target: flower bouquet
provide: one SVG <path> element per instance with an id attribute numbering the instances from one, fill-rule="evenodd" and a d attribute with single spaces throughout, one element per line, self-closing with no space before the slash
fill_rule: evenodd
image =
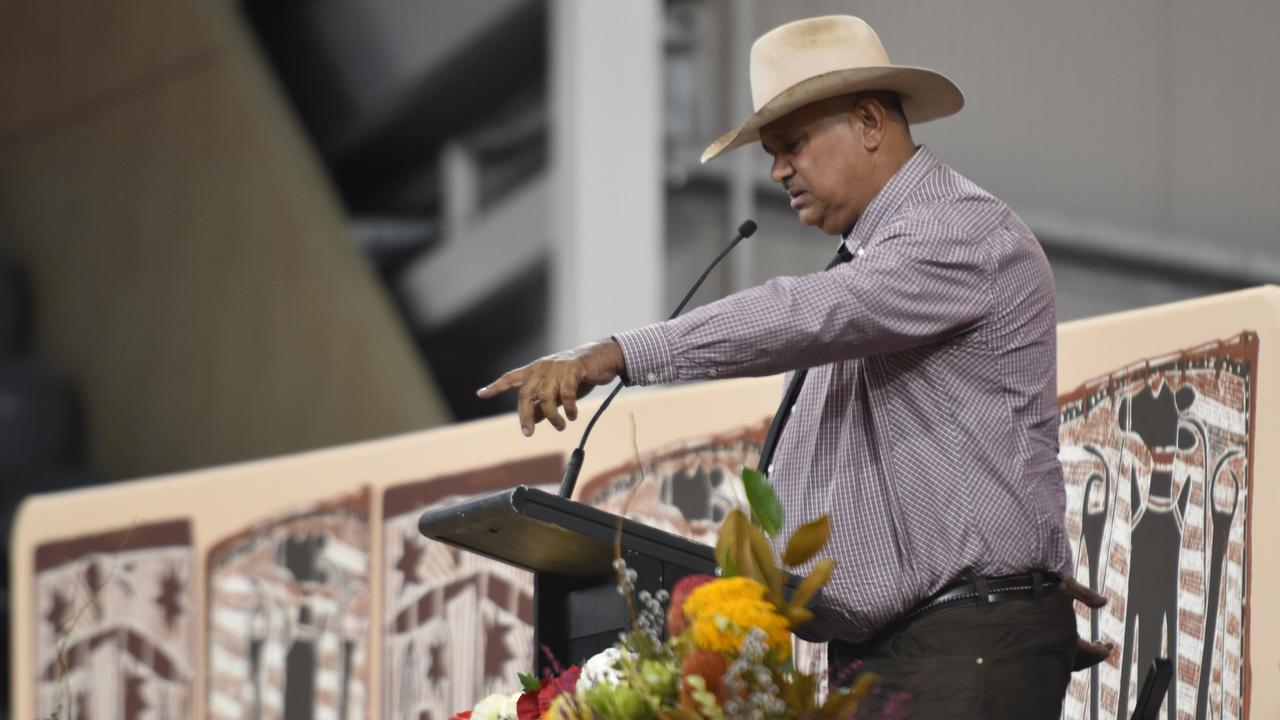
<path id="1" fill-rule="evenodd" d="M 719 576 L 693 575 L 681 579 L 670 592 L 635 591 L 636 574 L 617 556 L 614 562 L 619 590 L 627 601 L 631 622 L 616 644 L 578 666 L 561 668 L 552 660 L 555 671 L 540 679 L 522 675 L 523 692 L 486 697 L 473 711 L 455 717 L 476 720 L 700 720 L 853 717 L 875 684 L 875 677 L 864 672 L 848 687 L 821 693 L 819 678 L 793 663 L 791 631 L 814 617 L 807 604 L 831 577 L 835 560 L 819 559 L 789 597 L 783 592 L 789 573 L 815 558 L 829 540 L 830 527 L 827 515 L 799 527 L 786 542 L 779 566 L 768 538 L 776 538 L 782 526 L 783 509 L 767 480 L 755 470 L 743 469 L 742 477 L 751 515 L 734 508 L 721 523 L 715 548 Z"/>

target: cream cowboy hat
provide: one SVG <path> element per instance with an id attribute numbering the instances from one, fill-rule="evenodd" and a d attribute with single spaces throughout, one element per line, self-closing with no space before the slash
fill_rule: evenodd
<path id="1" fill-rule="evenodd" d="M 792 22 L 773 29 L 756 40 L 750 54 L 750 75 L 755 113 L 740 127 L 722 136 L 710 145 L 700 157 L 703 163 L 731 149 L 758 140 L 761 127 L 809 103 L 845 94 L 875 90 L 898 92 L 908 123 L 917 124 L 954 114 L 962 108 L 964 101 L 961 91 L 950 79 L 932 70 L 892 64 L 877 34 L 865 21 L 853 16 L 826 16 Z"/>

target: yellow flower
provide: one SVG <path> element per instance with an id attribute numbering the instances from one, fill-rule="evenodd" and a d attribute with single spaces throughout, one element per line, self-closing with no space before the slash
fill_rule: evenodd
<path id="1" fill-rule="evenodd" d="M 745 634 L 755 627 L 765 632 L 769 646 L 779 660 L 785 660 L 789 657 L 791 645 L 790 624 L 765 597 L 768 589 L 757 581 L 744 577 L 718 578 L 696 588 L 682 606 L 690 621 L 695 645 L 702 649 L 735 654 L 740 651 Z"/>

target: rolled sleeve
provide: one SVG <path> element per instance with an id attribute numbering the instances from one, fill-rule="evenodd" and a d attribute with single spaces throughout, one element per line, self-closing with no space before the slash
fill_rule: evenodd
<path id="1" fill-rule="evenodd" d="M 623 352 L 628 384 L 645 386 L 643 385 L 670 383 L 677 380 L 676 373 L 671 356 L 669 344 L 662 322 L 647 326 L 615 334 L 613 338 L 619 345 Z"/>

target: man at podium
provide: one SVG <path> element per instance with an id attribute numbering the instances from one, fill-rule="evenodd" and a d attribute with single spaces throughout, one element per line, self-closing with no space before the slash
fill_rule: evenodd
<path id="1" fill-rule="evenodd" d="M 560 431 L 577 416 L 576 399 L 619 376 L 637 385 L 787 373 L 787 396 L 766 449 L 767 474 L 788 513 L 782 535 L 826 512 L 831 516 L 836 573 L 799 635 L 829 641 L 832 670 L 858 659 L 889 687 L 910 692 L 912 717 L 1057 717 L 1079 646 L 1072 598 L 1088 592 L 1063 583 L 1073 571 L 1064 523 L 1064 483 L 1057 455 L 1056 321 L 1053 276 L 1033 233 L 1008 207 L 913 141 L 910 126 L 958 113 L 964 100 L 954 82 L 932 70 L 892 64 L 875 31 L 858 17 L 830 16 L 789 23 L 762 35 L 752 47 L 750 73 L 755 113 L 704 151 L 704 162 L 738 146 L 757 143 L 773 158 L 771 172 L 801 222 L 839 239 L 837 258 L 826 271 L 772 280 L 680 316 L 534 361 L 479 390 L 481 398 L 516 389 L 520 424 L 526 436 L 544 419 Z M 1083 646 L 1095 662 L 1108 648 Z"/>

